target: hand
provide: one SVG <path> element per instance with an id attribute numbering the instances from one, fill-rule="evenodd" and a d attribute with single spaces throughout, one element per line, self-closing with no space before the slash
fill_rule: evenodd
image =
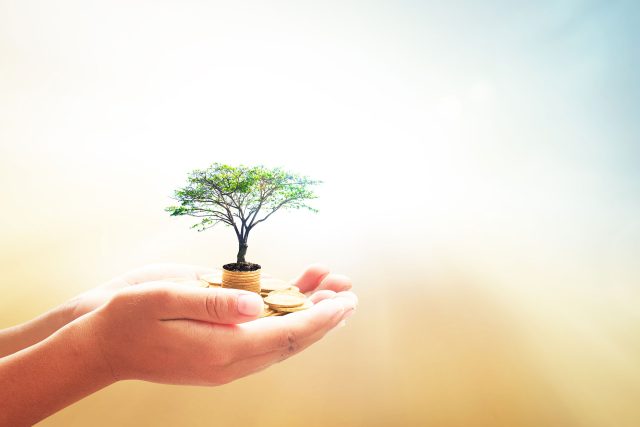
<path id="1" fill-rule="evenodd" d="M 0 396 L 3 406 L 0 416 L 0 425 L 30 425 L 120 379 L 132 378 L 174 384 L 214 385 L 223 384 L 262 369 L 297 353 L 315 342 L 353 313 L 357 303 L 356 296 L 347 290 L 352 286 L 346 277 L 329 274 L 326 268 L 315 266 L 308 268 L 295 283 L 317 303 L 310 309 L 285 316 L 256 319 L 264 304 L 257 294 L 231 289 L 192 287 L 164 281 L 150 281 L 166 275 L 177 277 L 174 267 L 156 266 L 126 275 L 89 293 L 91 298 L 79 299 L 76 308 L 85 315 L 67 323 L 66 317 L 56 310 L 24 325 L 0 333 L 0 365 L 0 376 L 3 380 Z M 198 269 L 190 267 L 180 274 L 196 278 Z"/>
<path id="2" fill-rule="evenodd" d="M 125 274 L 84 293 L 38 317 L 18 326 L 0 331 L 0 357 L 12 354 L 41 341 L 75 319 L 96 309 L 109 301 L 120 291 L 142 283 L 153 281 L 175 281 L 194 280 L 207 273 L 211 273 L 216 270 L 200 267 L 176 264 L 157 264 L 141 268 Z M 318 265 L 310 266 L 296 282 L 301 289 L 309 294 L 318 289 L 317 293 L 312 296 L 314 302 L 333 296 L 337 292 L 350 289 L 351 285 L 349 280 L 343 276 L 329 274 L 328 268 Z"/>
<path id="3" fill-rule="evenodd" d="M 106 283 L 89 290 L 75 297 L 66 304 L 71 313 L 71 318 L 74 319 L 91 311 L 99 307 L 108 301 L 118 292 L 131 286 L 153 281 L 165 281 L 169 279 L 191 279 L 196 280 L 201 276 L 205 274 L 214 272 L 214 269 L 189 265 L 166 263 L 168 264 L 153 264 L 129 272 L 115 278 Z"/>
<path id="4" fill-rule="evenodd" d="M 88 313 L 106 303 L 118 292 L 130 286 L 148 281 L 171 278 L 174 280 L 195 279 L 201 274 L 214 271 L 210 269 L 176 264 L 160 264 L 142 268 L 116 278 L 105 284 L 92 289 L 53 309 L 36 318 L 17 326 L 0 331 L 0 358 L 17 352 L 41 341 L 84 314 Z"/>
<path id="5" fill-rule="evenodd" d="M 74 319 L 99 307 L 108 301 L 118 292 L 131 286 L 153 281 L 171 281 L 177 279 L 188 279 L 197 280 L 203 275 L 213 273 L 215 269 L 198 266 L 166 263 L 168 264 L 153 264 L 129 272 L 115 278 L 104 284 L 78 295 L 67 303 L 71 314 L 70 318 Z M 306 271 L 297 279 L 293 281 L 301 290 L 309 295 L 316 291 L 320 291 L 311 299 L 315 302 L 327 297 L 332 297 L 335 293 L 351 289 L 351 281 L 345 276 L 330 273 L 328 268 L 319 264 L 315 264 L 308 267 Z"/>
<path id="6" fill-rule="evenodd" d="M 262 300 L 257 294 L 230 289 L 187 287 L 165 282 L 152 282 L 121 290 L 110 301 L 88 316 L 86 328 L 95 341 L 115 379 L 135 379 L 174 384 L 213 385 L 223 384 L 265 368 L 297 353 L 317 341 L 354 311 L 358 302 L 354 294 L 343 290 L 352 286 L 345 276 L 331 275 L 324 267 L 312 266 L 295 282 L 302 291 L 309 292 L 318 289 L 311 297 L 316 303 L 311 309 L 285 316 L 256 319 L 262 308 Z"/>

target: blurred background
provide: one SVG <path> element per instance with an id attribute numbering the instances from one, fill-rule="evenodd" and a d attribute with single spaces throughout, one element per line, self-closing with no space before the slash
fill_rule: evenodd
<path id="1" fill-rule="evenodd" d="M 252 233 L 247 257 L 278 278 L 292 278 L 314 261 L 352 277 L 361 300 L 359 313 L 344 327 L 299 356 L 259 374 L 219 388 L 178 387 L 134 382 L 118 383 L 45 420 L 44 426 L 92 425 L 397 426 L 640 426 L 640 88 L 638 76 L 640 61 L 640 7 L 637 2 L 581 0 L 527 2 L 338 1 L 58 1 L 0 1 L 0 328 L 17 324 L 123 272 L 148 263 L 175 262 L 219 266 L 235 259 L 235 235 L 224 227 L 196 233 L 189 218 L 171 218 L 163 210 L 190 170 L 216 162 L 281 166 L 323 180 L 317 215 L 301 212 L 276 214 Z"/>

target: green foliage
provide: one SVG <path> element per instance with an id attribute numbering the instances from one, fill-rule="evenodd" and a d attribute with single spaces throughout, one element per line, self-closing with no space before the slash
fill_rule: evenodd
<path id="1" fill-rule="evenodd" d="M 267 168 L 263 166 L 248 167 L 241 165 L 236 167 L 218 163 L 214 163 L 206 169 L 193 171 L 189 174 L 187 185 L 175 191 L 174 198 L 179 204 L 165 209 L 173 216 L 187 215 L 203 219 L 192 227 L 202 231 L 221 223 L 233 227 L 240 243 L 246 244 L 249 232 L 258 224 L 264 221 L 279 209 L 306 209 L 316 212 L 318 211 L 306 203 L 317 197 L 312 190 L 313 186 L 322 182 L 276 168 Z"/>

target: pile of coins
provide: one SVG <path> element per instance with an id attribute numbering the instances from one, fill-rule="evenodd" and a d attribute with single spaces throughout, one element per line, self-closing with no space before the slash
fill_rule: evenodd
<path id="1" fill-rule="evenodd" d="M 261 273 L 260 269 L 253 271 L 232 271 L 223 269 L 220 283 L 222 287 L 229 288 L 251 291 L 258 293 L 260 292 L 261 278 Z"/>
<path id="2" fill-rule="evenodd" d="M 264 302 L 264 310 L 261 317 L 280 316 L 310 308 L 313 304 L 296 286 L 279 279 L 269 278 L 262 278 L 260 281 L 260 293 Z M 212 273 L 200 277 L 200 282 L 208 287 L 222 287 L 222 273 Z"/>

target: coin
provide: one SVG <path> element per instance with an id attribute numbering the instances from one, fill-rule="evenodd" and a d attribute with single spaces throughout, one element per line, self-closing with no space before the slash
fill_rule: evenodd
<path id="1" fill-rule="evenodd" d="M 283 280 L 277 279 L 267 278 L 263 278 L 260 284 L 262 292 L 268 292 L 277 290 L 281 290 L 290 289 L 291 285 Z"/>
<path id="2" fill-rule="evenodd" d="M 284 294 L 289 295 L 300 296 L 304 297 L 305 295 L 300 292 L 300 291 L 293 289 L 284 289 L 282 290 L 278 290 L 269 292 L 269 294 Z"/>
<path id="3" fill-rule="evenodd" d="M 249 277 L 243 277 L 233 272 L 227 272 L 225 275 L 225 287 L 231 287 L 236 289 L 253 291 L 256 292 L 257 284 L 260 286 L 259 293 L 263 299 L 264 303 L 263 311 L 260 317 L 266 317 L 283 316 L 293 312 L 304 310 L 313 306 L 313 304 L 305 295 L 300 292 L 300 289 L 292 283 L 263 274 L 261 278 L 259 271 Z M 217 288 L 222 287 L 222 270 L 200 276 L 199 280 L 183 278 L 175 278 L 176 282 L 186 283 L 195 285 L 198 281 L 202 287 Z"/>
<path id="4" fill-rule="evenodd" d="M 279 307 L 276 309 L 280 312 L 286 313 L 290 313 L 305 310 L 310 308 L 314 305 L 311 300 L 307 299 L 306 299 L 302 305 L 295 307 Z"/>
<path id="5" fill-rule="evenodd" d="M 200 279 L 206 282 L 211 286 L 221 286 L 222 284 L 222 274 L 223 273 L 219 272 L 217 273 L 213 273 L 207 274 L 200 276 Z"/>
<path id="6" fill-rule="evenodd" d="M 303 305 L 306 299 L 305 295 L 300 293 L 296 293 L 285 291 L 273 291 L 263 300 L 272 308 L 293 307 L 297 307 Z"/>

